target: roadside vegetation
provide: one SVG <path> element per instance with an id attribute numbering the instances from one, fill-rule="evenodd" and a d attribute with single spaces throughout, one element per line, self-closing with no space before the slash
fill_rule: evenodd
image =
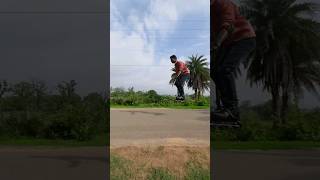
<path id="1" fill-rule="evenodd" d="M 241 142 L 245 147 L 258 148 L 270 148 L 273 143 L 275 148 L 281 148 L 280 145 L 283 144 L 282 148 L 294 148 L 304 147 L 308 148 L 312 147 L 320 147 L 320 108 L 308 109 L 302 109 L 293 104 L 289 104 L 288 116 L 285 124 L 274 126 L 274 122 L 271 115 L 273 110 L 271 101 L 258 105 L 250 105 L 249 101 L 241 104 L 241 117 L 242 125 L 241 129 L 212 129 L 211 138 L 211 142 L 217 145 L 216 148 L 220 148 L 219 143 L 222 148 L 232 148 L 232 146 L 236 149 L 241 146 Z M 253 146 L 254 142 L 258 146 Z M 288 145 L 291 141 L 292 146 Z M 231 145 L 227 147 L 226 144 Z M 233 143 L 227 143 L 228 142 L 235 142 Z"/>
<path id="2" fill-rule="evenodd" d="M 76 91 L 77 82 L 73 81 L 59 83 L 56 88 L 56 93 L 51 93 L 44 82 L 38 81 L 33 81 L 29 82 L 25 81 L 11 84 L 6 81 L 0 81 L 0 143 L 3 144 L 31 143 L 38 144 L 45 143 L 44 140 L 48 140 L 47 145 L 51 142 L 62 142 L 63 139 L 67 142 L 86 142 L 90 145 L 90 141 L 100 144 L 103 142 L 100 137 L 104 137 L 105 144 L 107 144 L 108 134 L 108 112 L 106 94 L 92 93 L 85 96 L 79 96 Z"/>
<path id="3" fill-rule="evenodd" d="M 175 96 L 165 95 L 160 95 L 154 90 L 150 90 L 145 92 L 141 91 L 135 91 L 133 87 L 127 90 L 123 88 L 111 88 L 111 98 L 110 102 L 112 107 L 117 108 L 126 107 L 124 108 L 137 107 L 143 108 L 146 107 L 154 107 L 173 108 L 196 109 L 204 109 L 209 108 L 210 102 L 210 97 L 203 96 L 196 99 L 192 96 L 187 96 L 185 101 L 181 102 L 177 102 L 175 99 Z"/>

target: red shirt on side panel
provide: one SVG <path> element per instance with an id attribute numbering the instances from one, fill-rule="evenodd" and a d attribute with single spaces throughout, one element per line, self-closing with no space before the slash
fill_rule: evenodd
<path id="1" fill-rule="evenodd" d="M 241 15 L 238 7 L 230 0 L 215 0 L 215 1 L 211 6 L 211 11 L 213 11 L 213 17 L 211 17 L 212 27 L 215 38 L 219 32 L 224 28 L 226 29 L 229 25 L 233 25 L 234 29 L 234 30 L 231 35 L 227 38 L 223 44 L 223 46 L 225 46 L 233 42 L 238 41 L 244 39 L 256 37 L 256 35 L 253 28 L 249 22 L 242 16 Z"/>

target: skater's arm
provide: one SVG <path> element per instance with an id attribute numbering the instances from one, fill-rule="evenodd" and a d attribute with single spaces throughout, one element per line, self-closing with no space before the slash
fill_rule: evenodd
<path id="1" fill-rule="evenodd" d="M 181 75 L 182 71 L 178 71 L 176 75 L 175 80 L 177 80 L 180 75 Z"/>
<path id="2" fill-rule="evenodd" d="M 182 64 L 179 62 L 177 62 L 175 67 L 176 71 L 176 78 L 177 78 L 181 75 L 182 71 Z"/>
<path id="3" fill-rule="evenodd" d="M 178 71 L 177 76 L 176 74 L 176 78 L 177 78 L 181 75 L 182 71 Z"/>
<path id="4" fill-rule="evenodd" d="M 222 29 L 218 34 L 218 35 L 214 44 L 214 49 L 216 49 L 221 46 L 222 43 L 227 39 L 228 35 L 228 31 L 224 29 Z"/>

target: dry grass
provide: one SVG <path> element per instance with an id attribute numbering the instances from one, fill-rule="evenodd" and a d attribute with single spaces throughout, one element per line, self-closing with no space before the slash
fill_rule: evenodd
<path id="1" fill-rule="evenodd" d="M 111 150 L 111 154 L 115 156 L 120 157 L 126 160 L 131 163 L 129 167 L 135 178 L 144 179 L 151 179 L 147 177 L 150 172 L 150 169 L 164 169 L 168 171 L 168 173 L 172 174 L 179 179 L 186 176 L 190 167 L 190 163 L 197 166 L 197 168 L 208 170 L 210 166 L 209 147 L 198 147 L 176 146 L 169 146 L 147 147 L 142 147 L 131 146 L 127 147 L 123 147 L 117 148 Z"/>

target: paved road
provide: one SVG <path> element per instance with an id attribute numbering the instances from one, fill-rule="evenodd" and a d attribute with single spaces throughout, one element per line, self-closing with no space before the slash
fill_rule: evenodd
<path id="1" fill-rule="evenodd" d="M 42 148 L 0 147 L 0 179 L 7 180 L 98 180 L 106 180 L 107 159 L 105 148 L 74 148 L 62 149 Z M 313 150 L 295 151 L 213 151 L 215 180 L 306 180 L 320 180 L 320 151 Z"/>
<path id="2" fill-rule="evenodd" d="M 44 148 L 10 147 L 0 147 L 0 179 L 3 180 L 107 180 L 107 152 L 105 147 L 93 148 Z"/>
<path id="3" fill-rule="evenodd" d="M 133 145 L 159 145 L 164 144 L 191 145 L 209 145 L 210 132 L 209 123 L 209 117 L 210 115 L 209 110 L 186 110 L 164 109 L 111 109 L 111 127 L 110 132 L 111 142 L 111 147 L 115 147 Z"/>
<path id="4" fill-rule="evenodd" d="M 320 150 L 305 150 L 301 151 L 295 150 L 285 151 L 213 151 L 214 156 L 213 157 L 214 162 L 213 171 L 215 175 L 214 180 L 320 180 Z"/>

